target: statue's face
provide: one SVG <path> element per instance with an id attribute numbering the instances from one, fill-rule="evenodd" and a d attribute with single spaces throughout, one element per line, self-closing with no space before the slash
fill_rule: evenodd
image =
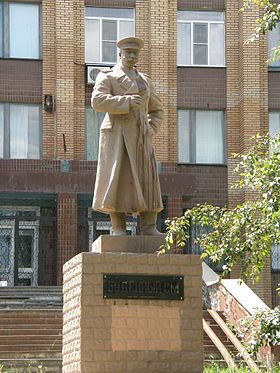
<path id="1" fill-rule="evenodd" d="M 122 49 L 120 52 L 121 61 L 124 66 L 130 69 L 134 67 L 134 65 L 138 62 L 139 50 L 135 49 Z"/>

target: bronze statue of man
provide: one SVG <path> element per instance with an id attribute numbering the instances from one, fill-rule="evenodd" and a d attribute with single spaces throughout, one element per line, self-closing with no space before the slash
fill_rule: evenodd
<path id="1" fill-rule="evenodd" d="M 92 106 L 95 111 L 107 112 L 100 129 L 99 155 L 94 195 L 92 209 L 110 214 L 113 235 L 126 235 L 126 225 L 125 218 L 126 214 L 140 214 L 140 229 L 141 235 L 157 235 L 161 234 L 156 228 L 157 213 L 163 209 L 159 179 L 157 173 L 156 160 L 152 143 L 152 134 L 157 131 L 163 120 L 162 104 L 156 93 L 149 77 L 137 71 L 135 65 L 138 60 L 139 52 L 144 43 L 141 39 L 134 37 L 127 37 L 118 41 L 117 45 L 120 50 L 120 61 L 109 72 L 100 72 L 97 77 L 92 96 Z"/>

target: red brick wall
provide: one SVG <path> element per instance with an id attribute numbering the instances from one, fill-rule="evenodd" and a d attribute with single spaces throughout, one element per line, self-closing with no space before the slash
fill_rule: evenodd
<path id="1" fill-rule="evenodd" d="M 224 10 L 225 8 L 225 0 L 178 0 L 178 8 L 179 10 L 198 9 L 220 10 Z"/>
<path id="2" fill-rule="evenodd" d="M 65 262 L 66 262 L 77 254 L 77 194 L 73 193 L 69 193 L 65 194 L 59 194 L 57 202 L 57 285 L 62 285 L 62 268 Z"/>
<path id="3" fill-rule="evenodd" d="M 42 99 L 42 61 L 0 59 L 0 102 L 36 103 L 41 103 Z"/>
<path id="4" fill-rule="evenodd" d="M 270 110 L 279 110 L 280 108 L 280 74 L 279 70 L 274 72 L 269 72 L 268 75 L 268 106 Z"/>
<path id="5" fill-rule="evenodd" d="M 206 68 L 178 67 L 177 80 L 178 84 L 177 88 L 178 96 L 178 108 L 209 109 L 213 109 L 224 110 L 226 107 L 226 68 Z"/>
<path id="6" fill-rule="evenodd" d="M 119 7 L 130 8 L 135 6 L 135 0 L 85 0 L 85 6 L 89 6 L 106 7 Z"/>

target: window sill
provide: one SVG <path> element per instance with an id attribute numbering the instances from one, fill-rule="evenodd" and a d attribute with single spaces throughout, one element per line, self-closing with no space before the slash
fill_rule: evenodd
<path id="1" fill-rule="evenodd" d="M 89 66 L 104 67 L 111 67 L 115 66 L 116 63 L 117 65 L 117 62 L 112 63 L 96 62 L 85 62 L 85 66 Z"/>
<path id="2" fill-rule="evenodd" d="M 0 57 L 0 60 L 4 60 L 19 61 L 44 61 L 40 58 L 36 59 L 28 58 L 18 58 L 4 57 Z"/>
<path id="3" fill-rule="evenodd" d="M 220 167 L 227 167 L 227 164 L 226 163 L 220 164 L 204 163 L 191 163 L 177 162 L 177 165 L 180 166 L 199 166 Z"/>
<path id="4" fill-rule="evenodd" d="M 192 64 L 194 65 L 177 65 L 178 68 L 182 67 L 195 68 L 193 67 L 197 68 L 195 67 L 202 68 L 225 68 L 228 66 L 224 65 L 196 65 Z"/>
<path id="5" fill-rule="evenodd" d="M 268 72 L 280 72 L 280 66 L 274 66 L 276 67 L 272 66 L 268 66 Z"/>

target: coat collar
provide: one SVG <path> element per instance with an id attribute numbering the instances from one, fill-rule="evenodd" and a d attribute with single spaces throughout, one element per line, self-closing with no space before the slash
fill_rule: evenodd
<path id="1" fill-rule="evenodd" d="M 124 89 L 126 93 L 135 94 L 137 94 L 139 90 L 138 91 L 138 87 L 135 81 L 133 80 L 128 76 L 120 63 L 119 63 L 115 65 L 112 70 L 115 78 L 118 80 L 120 86 Z"/>

